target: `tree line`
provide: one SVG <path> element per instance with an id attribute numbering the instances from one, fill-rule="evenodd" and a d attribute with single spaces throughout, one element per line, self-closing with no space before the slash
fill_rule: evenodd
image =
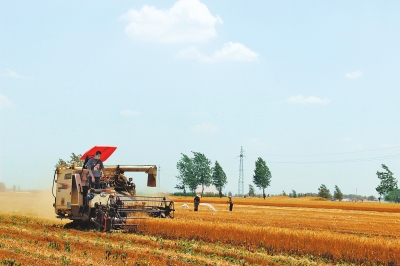
<path id="1" fill-rule="evenodd" d="M 203 153 L 197 152 L 192 152 L 193 156 L 192 158 L 182 153 L 182 158 L 178 161 L 176 166 L 179 172 L 177 178 L 179 182 L 174 188 L 182 190 L 185 195 L 188 189 L 194 195 L 197 188 L 201 185 L 201 195 L 204 195 L 204 188 L 213 184 L 217 190 L 220 197 L 224 196 L 222 191 L 228 182 L 227 177 L 221 165 L 216 160 L 213 167 L 211 162 Z M 393 174 L 386 165 L 382 164 L 382 168 L 386 171 L 377 171 L 377 175 L 380 180 L 380 184 L 375 188 L 379 195 L 379 201 L 383 195 L 385 200 L 400 202 L 400 191 L 397 185 L 397 181 L 393 176 Z M 266 196 L 265 190 L 271 183 L 272 175 L 265 161 L 260 157 L 256 160 L 252 183 L 261 190 L 262 188 L 262 195 L 265 200 Z M 316 195 L 323 198 L 342 201 L 345 196 L 337 185 L 334 185 L 333 196 L 325 184 L 321 184 Z M 251 184 L 249 184 L 248 196 L 256 196 L 255 187 Z M 301 196 L 306 196 L 311 193 L 302 194 L 292 190 L 289 196 L 295 198 Z M 372 200 L 376 198 L 371 196 L 367 199 Z M 283 190 L 283 195 L 287 195 Z M 357 194 L 354 198 L 358 198 Z M 351 195 L 345 195 L 351 197 Z"/>
<path id="2" fill-rule="evenodd" d="M 400 202 L 400 191 L 398 188 L 397 181 L 393 174 L 385 164 L 381 164 L 384 171 L 377 171 L 376 175 L 380 181 L 380 183 L 375 189 L 379 195 L 379 202 L 383 196 L 385 200 L 389 201 Z M 323 183 L 318 189 L 318 196 L 328 199 L 332 198 L 329 190 Z M 343 195 L 340 190 L 336 185 L 333 196 L 333 199 L 341 201 L 343 199 Z M 370 196 L 369 199 L 375 198 Z"/>
<path id="3" fill-rule="evenodd" d="M 388 201 L 400 202 L 400 191 L 398 188 L 397 181 L 394 177 L 394 175 L 385 164 L 381 164 L 384 171 L 377 171 L 376 175 L 380 181 L 380 183 L 376 189 L 379 195 L 379 202 L 382 198 Z M 318 188 L 318 192 L 317 196 L 328 199 L 339 200 L 339 201 L 343 200 L 344 196 L 352 198 L 363 199 L 364 197 L 357 195 L 349 194 L 351 195 L 343 195 L 343 194 L 337 185 L 335 185 L 333 195 L 331 194 L 329 190 L 324 183 Z M 283 191 L 282 195 L 291 197 L 296 198 L 298 196 L 295 190 L 291 190 L 293 192 L 288 195 Z M 250 184 L 249 195 L 255 191 Z M 373 196 L 370 196 L 365 199 L 372 200 L 377 199 Z M 307 193 L 306 195 L 311 193 Z"/>
<path id="4" fill-rule="evenodd" d="M 183 190 L 184 194 L 188 190 L 194 194 L 197 188 L 201 185 L 201 195 L 204 195 L 204 188 L 214 184 L 221 198 L 223 195 L 222 191 L 228 182 L 227 177 L 221 165 L 216 160 L 213 167 L 211 161 L 202 153 L 192 151 L 193 158 L 181 153 L 182 157 L 177 163 L 176 167 L 177 167 L 179 173 L 177 177 L 178 183 L 175 187 L 176 189 Z M 264 160 L 259 157 L 255 163 L 255 168 L 253 178 L 253 182 L 258 188 L 262 189 L 264 200 L 266 196 L 265 190 L 270 184 L 272 175 Z"/>

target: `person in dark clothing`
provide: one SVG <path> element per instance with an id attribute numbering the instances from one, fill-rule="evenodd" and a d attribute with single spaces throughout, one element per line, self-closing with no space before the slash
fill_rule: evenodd
<path id="1" fill-rule="evenodd" d="M 101 160 L 100 159 L 101 155 L 101 151 L 97 151 L 95 157 L 90 159 L 89 160 L 87 164 L 88 173 L 87 176 L 89 182 L 89 186 L 92 188 L 100 189 L 100 185 L 101 171 L 103 171 L 103 175 L 105 176 L 105 171 L 104 166 Z"/>
<path id="2" fill-rule="evenodd" d="M 233 207 L 233 201 L 231 196 L 228 196 L 229 210 L 230 211 L 232 211 Z"/>
<path id="3" fill-rule="evenodd" d="M 198 193 L 194 198 L 194 211 L 198 211 L 198 207 L 200 203 L 200 196 Z"/>

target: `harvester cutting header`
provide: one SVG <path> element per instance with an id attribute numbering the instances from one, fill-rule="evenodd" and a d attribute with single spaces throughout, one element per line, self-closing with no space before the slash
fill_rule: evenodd
<path id="1" fill-rule="evenodd" d="M 125 229 L 135 225 L 127 222 L 130 220 L 147 217 L 173 218 L 174 210 L 174 204 L 172 200 L 162 197 L 136 196 L 136 185 L 132 182 L 132 178 L 128 178 L 123 174 L 126 172 L 145 172 L 147 175 L 147 187 L 156 187 L 157 169 L 156 165 L 102 165 L 116 149 L 116 147 L 110 146 L 96 146 L 84 153 L 80 159 L 84 162 L 82 167 L 78 167 L 76 163 L 58 166 L 55 172 L 53 180 L 53 195 L 55 198 L 54 208 L 58 218 L 62 219 L 67 218 L 73 220 L 74 224 L 84 224 L 94 226 L 97 230 L 106 231 Z M 103 173 L 100 179 L 100 169 Z M 54 193 L 54 185 L 56 185 L 55 194 Z"/>

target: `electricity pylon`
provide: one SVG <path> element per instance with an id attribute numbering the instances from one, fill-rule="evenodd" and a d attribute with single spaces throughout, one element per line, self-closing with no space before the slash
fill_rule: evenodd
<path id="1" fill-rule="evenodd" d="M 238 196 L 244 195 L 244 182 L 243 165 L 243 156 L 244 158 L 243 149 L 241 145 L 240 160 L 239 173 L 238 190 Z"/>

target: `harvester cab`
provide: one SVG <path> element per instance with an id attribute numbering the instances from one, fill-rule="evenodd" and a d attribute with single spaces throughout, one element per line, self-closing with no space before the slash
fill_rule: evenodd
<path id="1" fill-rule="evenodd" d="M 74 163 L 69 165 L 62 165 L 56 168 L 53 180 L 53 194 L 55 201 L 53 205 L 58 218 L 72 220 L 74 224 L 79 225 L 83 224 L 101 231 L 127 230 L 138 225 L 131 221 L 150 217 L 169 218 L 174 218 L 174 202 L 166 197 L 150 196 L 136 196 L 136 185 L 132 182 L 132 178 L 127 178 L 124 172 L 143 172 L 147 174 L 147 187 L 156 187 L 157 167 L 154 165 L 104 165 L 106 176 L 101 180 L 99 189 L 88 188 L 86 185 L 86 178 L 88 171 L 85 166 L 79 167 Z M 109 146 L 96 146 L 90 150 L 96 150 Z M 101 158 L 103 162 L 117 147 L 111 147 L 115 149 L 107 156 Z M 102 152 L 102 156 L 106 153 Z"/>

